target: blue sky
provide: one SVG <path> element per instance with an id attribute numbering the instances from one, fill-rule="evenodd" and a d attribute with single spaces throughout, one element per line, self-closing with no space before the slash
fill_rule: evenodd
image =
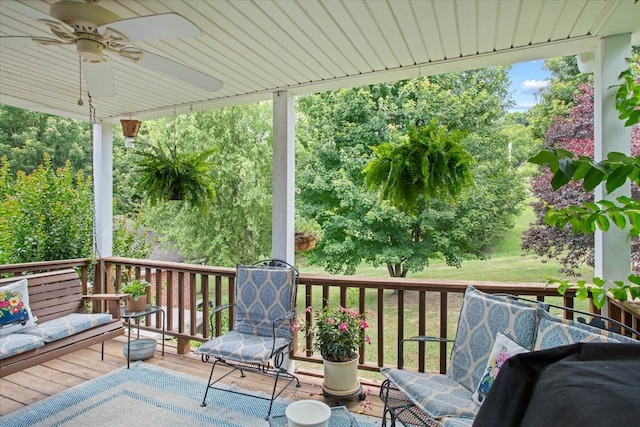
<path id="1" fill-rule="evenodd" d="M 509 74 L 511 81 L 510 91 L 516 104 L 509 111 L 526 111 L 537 102 L 535 95 L 540 88 L 547 84 L 550 74 L 547 69 L 543 69 L 544 60 L 538 60 L 519 63 L 513 65 Z"/>

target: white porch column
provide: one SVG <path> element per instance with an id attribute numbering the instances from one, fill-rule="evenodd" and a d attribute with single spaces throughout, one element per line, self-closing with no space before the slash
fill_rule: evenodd
<path id="1" fill-rule="evenodd" d="M 273 93 L 273 169 L 272 184 L 273 188 L 272 211 L 272 257 L 283 260 L 291 264 L 294 264 L 294 229 L 295 207 L 295 150 L 294 127 L 295 123 L 294 110 L 294 98 L 292 94 L 286 91 Z"/>
<path id="2" fill-rule="evenodd" d="M 112 256 L 112 249 L 113 237 L 112 233 L 113 223 L 113 210 L 112 206 L 113 190 L 113 130 L 112 132 L 113 125 L 109 123 L 95 123 L 93 126 L 93 153 L 94 185 L 95 223 L 97 256 L 103 257 Z"/>
<path id="3" fill-rule="evenodd" d="M 615 108 L 615 89 L 610 86 L 621 84 L 618 75 L 630 65 L 624 59 L 631 56 L 631 34 L 624 34 L 601 39 L 595 51 L 594 78 L 594 128 L 595 160 L 606 158 L 608 152 L 615 151 L 629 155 L 631 144 L 631 129 L 624 127 L 624 122 L 618 119 L 618 114 Z M 626 282 L 630 272 L 631 253 L 629 229 L 622 230 L 612 224 L 608 232 L 597 230 L 595 234 L 595 276 L 611 280 L 622 280 Z M 612 200 L 623 195 L 630 196 L 630 186 L 628 182 L 611 194 L 607 194 L 604 184 L 599 186 L 594 191 L 595 202 L 603 199 Z"/>

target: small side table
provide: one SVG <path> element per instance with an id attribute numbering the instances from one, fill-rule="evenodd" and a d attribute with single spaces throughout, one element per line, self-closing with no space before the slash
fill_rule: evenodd
<path id="1" fill-rule="evenodd" d="M 337 406 L 331 408 L 331 415 L 329 419 L 329 427 L 357 427 L 358 423 L 345 406 Z M 288 427 L 288 421 L 285 414 L 281 415 L 271 415 L 269 418 L 269 427 Z"/>
<path id="2" fill-rule="evenodd" d="M 127 369 L 129 369 L 130 361 L 131 325 L 132 319 L 136 319 L 137 329 L 137 340 L 140 336 L 140 323 L 139 319 L 142 317 L 159 312 L 162 313 L 162 354 L 164 357 L 165 343 L 165 325 L 166 321 L 165 316 L 166 316 L 164 308 L 159 306 L 147 305 L 144 310 L 131 312 L 127 311 L 123 306 L 120 311 L 120 318 L 128 320 L 128 332 L 127 355 Z"/>

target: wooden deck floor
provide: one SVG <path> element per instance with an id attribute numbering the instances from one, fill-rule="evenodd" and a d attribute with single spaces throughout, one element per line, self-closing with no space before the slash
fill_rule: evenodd
<path id="1" fill-rule="evenodd" d="M 105 354 L 104 361 L 100 361 L 100 345 L 93 346 L 0 379 L 0 417 L 89 380 L 93 379 L 125 366 L 126 362 L 121 352 L 122 343 L 126 341 L 123 336 L 105 343 Z M 211 364 L 204 364 L 195 354 L 178 355 L 175 346 L 167 341 L 164 357 L 161 354 L 159 345 L 154 357 L 144 362 L 207 379 L 210 372 Z M 333 399 L 325 399 L 322 395 L 321 378 L 306 374 L 301 370 L 297 373 L 303 387 L 297 388 L 291 385 L 282 395 L 296 400 L 307 399 L 319 399 L 334 407 L 338 402 Z M 383 406 L 379 398 L 379 388 L 374 384 L 365 384 L 365 389 L 371 391 L 366 400 L 367 406 L 362 413 L 381 418 Z M 270 393 L 273 383 L 271 378 L 249 373 L 247 379 L 238 384 L 242 387 L 260 390 Z M 353 412 L 361 411 L 361 401 L 347 399 L 341 402 Z"/>

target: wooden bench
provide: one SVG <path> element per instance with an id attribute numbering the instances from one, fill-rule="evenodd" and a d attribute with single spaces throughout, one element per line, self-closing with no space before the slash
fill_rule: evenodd
<path id="1" fill-rule="evenodd" d="M 0 279 L 1 286 L 26 278 L 28 282 L 29 305 L 33 314 L 37 319 L 37 325 L 74 313 L 87 313 L 85 303 L 92 302 L 93 313 L 101 313 L 103 305 L 113 318 L 109 322 L 48 343 L 41 347 L 8 357 L 0 360 L 0 378 L 8 375 L 75 351 L 102 342 L 102 358 L 104 358 L 104 341 L 108 340 L 123 334 L 124 330 L 119 311 L 121 295 L 105 294 L 86 295 L 86 291 L 76 271 L 72 269 L 61 270 L 11 278 Z"/>

